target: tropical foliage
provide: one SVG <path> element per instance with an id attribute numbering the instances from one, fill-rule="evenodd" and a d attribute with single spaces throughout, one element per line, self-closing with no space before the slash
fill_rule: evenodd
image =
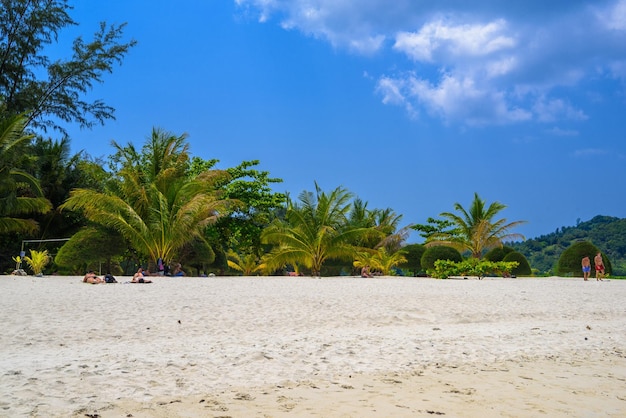
<path id="1" fill-rule="evenodd" d="M 51 128 L 65 133 L 63 122 L 77 122 L 82 127 L 89 127 L 113 118 L 113 109 L 100 100 L 88 101 L 83 97 L 97 83 L 102 83 L 104 74 L 112 72 L 114 65 L 120 63 L 136 41 L 122 42 L 124 24 L 107 26 L 105 22 L 101 23 L 91 42 L 85 42 L 80 36 L 73 41 L 71 59 L 50 59 L 44 52 L 49 44 L 56 42 L 62 30 L 77 25 L 67 12 L 72 9 L 67 0 L 3 0 L 0 9 L 0 103 L 4 104 L 6 112 L 11 116 L 28 112 L 26 124 L 43 129 Z"/>
<path id="2" fill-rule="evenodd" d="M 507 207 L 499 202 L 493 202 L 487 207 L 485 202 L 475 192 L 471 207 L 467 211 L 459 202 L 454 205 L 456 213 L 444 212 L 439 215 L 448 223 L 437 223 L 436 226 L 447 225 L 453 225 L 452 229 L 445 229 L 435 228 L 435 232 L 428 235 L 426 241 L 426 246 L 444 245 L 454 247 L 462 253 L 467 251 L 475 258 L 481 258 L 484 252 L 496 247 L 501 246 L 504 240 L 524 239 L 523 235 L 509 232 L 514 228 L 524 223 L 524 221 L 517 221 L 508 223 L 506 219 L 494 219 L 499 212 Z M 414 229 L 420 230 L 420 226 Z M 421 230 L 426 229 L 421 226 Z"/>
<path id="3" fill-rule="evenodd" d="M 32 214 L 48 212 L 51 208 L 50 202 L 45 198 L 36 178 L 15 166 L 22 145 L 32 139 L 32 135 L 23 135 L 26 120 L 23 115 L 9 117 L 4 113 L 0 113 L 0 233 L 18 232 L 25 233 L 32 233 L 38 229 L 38 223 L 33 219 L 24 217 Z"/>
<path id="4" fill-rule="evenodd" d="M 516 251 L 512 251 L 505 256 L 502 261 L 507 262 L 516 262 L 517 266 L 510 270 L 510 274 L 517 276 L 531 276 L 532 272 L 530 265 L 528 261 L 524 255 Z"/>
<path id="5" fill-rule="evenodd" d="M 502 261 L 498 262 L 493 262 L 484 260 L 480 260 L 476 258 L 469 258 L 460 262 L 456 262 L 448 260 L 437 260 L 431 274 L 434 278 L 445 279 L 454 276 L 458 276 L 462 277 L 473 276 L 477 277 L 481 279 L 487 275 L 492 274 L 499 276 L 506 276 L 510 275 L 513 269 L 519 264 L 515 261 L 509 262 Z"/>
<path id="6" fill-rule="evenodd" d="M 51 260 L 47 250 L 40 251 L 34 250 L 30 250 L 30 256 L 25 256 L 24 260 L 30 268 L 34 275 L 41 275 L 45 267 Z"/>
<path id="7" fill-rule="evenodd" d="M 249 276 L 263 272 L 265 266 L 261 264 L 259 258 L 252 254 L 239 255 L 231 249 L 227 254 L 228 258 L 227 262 L 229 267 L 234 270 L 241 272 L 245 276 Z"/>
<path id="8" fill-rule="evenodd" d="M 114 143 L 117 150 L 115 161 L 119 168 L 105 191 L 100 192 L 89 189 L 74 189 L 62 209 L 81 211 L 89 221 L 117 231 L 137 253 L 149 260 L 155 261 L 160 258 L 167 263 L 173 262 L 187 245 L 208 246 L 203 234 L 205 227 L 217 220 L 219 216 L 227 213 L 229 202 L 221 198 L 221 193 L 217 186 L 228 173 L 216 170 L 208 170 L 191 177 L 187 176 L 188 158 L 185 136 L 177 136 L 155 129 L 140 153 L 132 144 L 122 147 Z"/>
<path id="9" fill-rule="evenodd" d="M 352 205 L 352 194 L 342 187 L 338 187 L 329 193 L 323 192 L 316 182 L 315 187 L 315 193 L 304 191 L 299 196 L 299 202 L 288 200 L 287 210 L 285 220 L 276 219 L 268 228 L 263 231 L 262 238 L 264 242 L 276 246 L 263 259 L 269 269 L 282 269 L 286 264 L 299 265 L 311 270 L 312 275 L 320 276 L 323 264 L 329 259 L 343 259 L 352 260 L 358 251 L 358 247 L 353 244 L 378 233 L 373 227 L 365 227 L 360 224 L 350 223 L 349 216 Z"/>
<path id="10" fill-rule="evenodd" d="M 70 274 L 80 274 L 90 270 L 98 271 L 101 267 L 106 272 L 113 274 L 119 274 L 123 271 L 119 265 L 119 261 L 125 256 L 129 256 L 128 251 L 128 245 L 124 239 L 120 234 L 113 230 L 95 226 L 89 226 L 80 230 L 64 245 L 59 250 L 54 259 L 55 264 L 59 267 L 60 271 Z"/>
<path id="11" fill-rule="evenodd" d="M 420 244 L 409 244 L 402 247 L 402 250 L 405 254 L 406 261 L 398 265 L 401 269 L 408 270 L 414 276 L 419 274 L 423 274 L 424 271 L 421 264 L 421 259 L 426 249 L 424 245 Z"/>
<path id="12" fill-rule="evenodd" d="M 495 261 L 493 262 L 502 261 L 506 256 L 506 255 L 514 251 L 515 251 L 512 247 L 505 245 L 501 247 L 497 247 L 492 249 L 485 254 L 483 258 L 489 261 Z"/>
<path id="13" fill-rule="evenodd" d="M 452 247 L 442 246 L 435 246 L 426 248 L 422 255 L 420 263 L 422 268 L 428 273 L 435 268 L 435 262 L 439 260 L 447 260 L 455 262 L 461 262 L 463 258 L 459 251 Z"/>
<path id="14" fill-rule="evenodd" d="M 382 275 L 395 275 L 395 270 L 394 268 L 403 263 L 406 263 L 405 252 L 401 250 L 391 253 L 385 247 L 381 247 L 376 250 L 367 252 L 365 251 L 357 253 L 353 265 L 357 268 L 362 268 L 366 266 L 370 266 L 370 273 L 378 272 Z"/>

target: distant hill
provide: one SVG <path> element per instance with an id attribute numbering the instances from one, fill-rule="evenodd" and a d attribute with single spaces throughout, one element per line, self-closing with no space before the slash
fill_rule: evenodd
<path id="1" fill-rule="evenodd" d="M 602 251 L 610 260 L 614 275 L 626 276 L 626 219 L 599 215 L 586 222 L 580 222 L 575 226 L 559 228 L 553 233 L 520 242 L 506 244 L 525 255 L 533 269 L 538 270 L 540 274 L 553 274 L 561 253 L 573 243 L 585 240 L 590 242 Z"/>

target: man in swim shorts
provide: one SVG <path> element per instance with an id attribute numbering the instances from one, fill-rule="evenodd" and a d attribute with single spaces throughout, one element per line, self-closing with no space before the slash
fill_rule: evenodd
<path id="1" fill-rule="evenodd" d="M 594 260 L 596 275 L 596 279 L 597 281 L 601 281 L 604 276 L 605 272 L 605 268 L 604 266 L 602 257 L 601 252 L 598 252 L 596 256 L 595 255 Z"/>
<path id="2" fill-rule="evenodd" d="M 583 277 L 585 281 L 587 281 L 589 277 L 591 269 L 590 258 L 586 255 L 582 260 L 582 265 Z"/>

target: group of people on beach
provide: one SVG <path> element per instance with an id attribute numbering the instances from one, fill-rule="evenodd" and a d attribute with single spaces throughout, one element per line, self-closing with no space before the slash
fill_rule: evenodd
<path id="1" fill-rule="evenodd" d="M 117 283 L 114 277 L 108 273 L 104 277 L 99 277 L 92 269 L 83 277 L 83 283 L 94 284 L 113 283 Z M 146 277 L 152 275 L 149 271 L 145 270 L 140 266 L 137 271 L 133 276 L 130 283 L 152 283 L 152 281 Z M 171 276 L 180 277 L 185 276 L 185 274 L 180 263 L 177 263 L 172 272 Z M 165 275 L 165 273 L 159 264 L 159 272 L 155 275 Z"/>
<path id="2" fill-rule="evenodd" d="M 602 258 L 601 252 L 598 252 L 594 258 L 595 271 L 596 275 L 596 281 L 602 281 L 604 277 L 605 273 L 605 269 Z M 589 278 L 591 270 L 591 264 L 589 256 L 585 256 L 582 260 L 582 265 L 583 277 L 586 282 Z"/>
<path id="3" fill-rule="evenodd" d="M 117 280 L 109 273 L 105 274 L 104 276 L 100 277 L 92 270 L 91 270 L 84 276 L 83 281 L 85 283 L 91 284 L 112 283 L 117 283 Z"/>
<path id="4" fill-rule="evenodd" d="M 84 283 L 93 284 L 113 283 L 117 283 L 117 280 L 113 276 L 108 273 L 104 276 L 99 278 L 92 269 L 84 276 L 83 281 Z M 145 278 L 147 274 L 141 266 L 133 276 L 130 283 L 152 283 L 152 280 Z"/>

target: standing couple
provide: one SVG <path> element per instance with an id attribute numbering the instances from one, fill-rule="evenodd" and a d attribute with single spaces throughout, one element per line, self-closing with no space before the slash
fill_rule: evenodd
<path id="1" fill-rule="evenodd" d="M 594 262 L 596 274 L 596 281 L 602 281 L 605 273 L 605 269 L 602 258 L 601 252 L 598 252 L 594 258 Z M 583 277 L 586 282 L 589 277 L 591 269 L 590 259 L 587 255 L 582 259 L 582 263 Z"/>

